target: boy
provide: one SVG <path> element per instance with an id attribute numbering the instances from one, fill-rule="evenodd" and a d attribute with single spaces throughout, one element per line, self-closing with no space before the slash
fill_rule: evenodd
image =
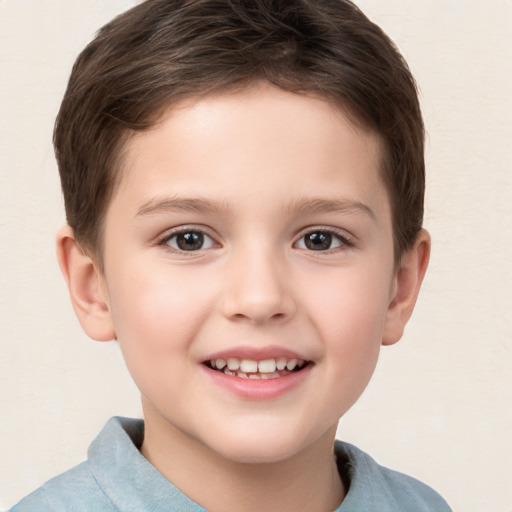
<path id="1" fill-rule="evenodd" d="M 446 511 L 450 508 L 433 490 L 407 476 L 382 468 L 357 448 L 334 440 L 337 422 L 362 393 L 376 365 L 380 345 L 398 342 L 411 313 L 428 263 L 430 240 L 422 225 L 424 182 L 423 127 L 415 86 L 407 66 L 387 37 L 347 0 L 147 0 L 106 25 L 77 59 L 57 120 L 54 139 L 69 223 L 57 236 L 58 257 L 79 322 L 90 337 L 99 341 L 117 339 L 131 374 L 141 393 L 145 422 L 114 417 L 90 446 L 87 462 L 54 479 L 16 505 L 11 511 L 233 511 Z"/>

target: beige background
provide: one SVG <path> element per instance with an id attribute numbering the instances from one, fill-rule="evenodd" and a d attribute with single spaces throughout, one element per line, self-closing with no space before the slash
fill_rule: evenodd
<path id="1" fill-rule="evenodd" d="M 417 309 L 403 342 L 383 350 L 380 365 L 365 395 L 343 420 L 338 435 L 370 452 L 379 462 L 421 478 L 441 492 L 456 511 L 512 512 L 512 263 L 512 99 L 512 0 L 361 0 L 357 3 L 398 42 L 420 84 L 428 134 L 428 186 L 426 224 L 434 239 L 431 265 Z M 9 506 L 47 479 L 84 459 L 87 445 L 110 415 L 139 415 L 137 392 L 124 369 L 116 345 L 90 342 L 81 332 L 73 314 L 54 257 L 54 234 L 63 221 L 63 209 L 51 144 L 52 125 L 73 59 L 99 26 L 135 2 L 128 0 L 0 0 L 0 510 Z"/>

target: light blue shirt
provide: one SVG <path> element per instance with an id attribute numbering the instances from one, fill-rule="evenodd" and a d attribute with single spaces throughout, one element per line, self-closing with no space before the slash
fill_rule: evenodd
<path id="1" fill-rule="evenodd" d="M 48 482 L 18 503 L 8 512 L 202 512 L 206 510 L 187 497 L 159 473 L 139 452 L 143 437 L 144 425 L 142 421 L 124 418 L 111 418 L 88 450 L 88 460 Z M 415 479 L 380 466 L 368 455 L 351 445 L 337 441 L 335 447 L 339 468 L 350 482 L 349 490 L 344 501 L 334 512 L 451 512 L 449 506 L 435 491 Z"/>

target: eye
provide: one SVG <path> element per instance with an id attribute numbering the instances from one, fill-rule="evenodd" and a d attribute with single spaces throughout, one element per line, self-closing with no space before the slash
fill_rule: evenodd
<path id="1" fill-rule="evenodd" d="M 315 251 L 327 251 L 344 246 L 352 246 L 349 240 L 341 235 L 329 230 L 315 230 L 307 233 L 300 238 L 296 244 L 296 247 L 300 249 L 305 249 Z"/>
<path id="2" fill-rule="evenodd" d="M 203 232 L 198 230 L 181 230 L 183 231 L 176 232 L 169 235 L 162 240 L 162 245 L 167 245 L 176 250 L 189 252 L 202 250 L 212 248 L 215 244 L 212 238 L 207 235 Z"/>

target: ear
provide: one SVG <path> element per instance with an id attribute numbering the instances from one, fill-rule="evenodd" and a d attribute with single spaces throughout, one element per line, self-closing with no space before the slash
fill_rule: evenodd
<path id="1" fill-rule="evenodd" d="M 57 236 L 57 255 L 60 268 L 68 287 L 73 308 L 83 329 L 88 336 L 97 341 L 108 341 L 116 338 L 111 315 L 105 282 L 97 264 L 87 255 L 83 252 L 76 240 L 72 228 L 66 225 L 59 232 Z"/>
<path id="2" fill-rule="evenodd" d="M 431 242 L 430 237 L 427 231 L 422 230 L 419 235 L 415 244 L 412 249 L 403 254 L 394 278 L 390 303 L 387 314 L 382 344 L 385 345 L 390 345 L 395 343 L 401 339 L 406 325 L 412 314 L 424 276 L 429 262 Z"/>

